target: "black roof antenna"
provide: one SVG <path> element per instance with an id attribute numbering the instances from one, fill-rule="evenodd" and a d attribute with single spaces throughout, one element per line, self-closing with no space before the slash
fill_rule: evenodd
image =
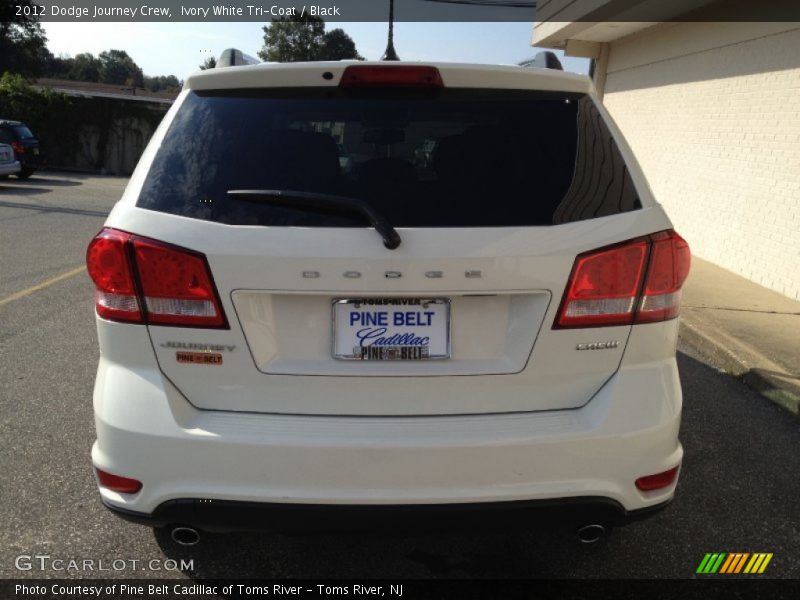
<path id="1" fill-rule="evenodd" d="M 386 49 L 381 59 L 383 61 L 399 61 L 400 59 L 395 50 L 393 43 L 394 8 L 394 0 L 389 0 L 389 19 L 388 40 Z"/>

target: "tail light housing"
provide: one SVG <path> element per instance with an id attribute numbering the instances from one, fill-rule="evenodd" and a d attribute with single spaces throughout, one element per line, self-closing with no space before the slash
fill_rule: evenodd
<path id="1" fill-rule="evenodd" d="M 650 260 L 644 285 L 637 312 L 636 322 L 651 322 L 667 320 L 678 316 L 680 307 L 681 288 L 689 273 L 691 258 L 689 247 L 686 241 L 673 231 L 666 231 L 650 235 L 651 241 Z"/>
<path id="2" fill-rule="evenodd" d="M 87 250 L 87 270 L 95 285 L 95 301 L 97 314 L 103 318 L 118 321 L 143 322 L 140 300 L 136 290 L 128 245 L 132 236 L 126 233 L 104 228 L 92 241 Z"/>
<path id="3" fill-rule="evenodd" d="M 566 328 L 626 325 L 669 320 L 678 316 L 680 305 L 680 291 L 689 271 L 691 259 L 688 244 L 675 231 L 670 230 L 581 254 L 576 258 L 554 327 Z"/>
<path id="4" fill-rule="evenodd" d="M 11 145 L 16 154 L 25 154 L 26 150 L 24 146 L 21 142 L 17 141 L 13 141 L 12 140 Z"/>
<path id="5" fill-rule="evenodd" d="M 188 326 L 202 328 L 228 328 L 227 322 L 204 254 L 106 227 L 92 240 L 87 250 L 87 268 L 96 288 L 95 297 L 97 315 L 108 320 L 171 326 Z"/>

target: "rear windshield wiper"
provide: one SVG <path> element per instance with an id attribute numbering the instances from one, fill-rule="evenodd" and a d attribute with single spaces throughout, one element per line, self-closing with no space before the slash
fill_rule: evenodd
<path id="1" fill-rule="evenodd" d="M 303 208 L 327 212 L 354 214 L 360 215 L 382 236 L 384 245 L 387 249 L 396 249 L 402 242 L 399 234 L 383 215 L 365 201 L 355 198 L 319 193 L 289 190 L 268 190 L 244 189 L 242 190 L 230 190 L 226 193 L 231 197 L 247 201 L 272 204 L 296 208 Z"/>

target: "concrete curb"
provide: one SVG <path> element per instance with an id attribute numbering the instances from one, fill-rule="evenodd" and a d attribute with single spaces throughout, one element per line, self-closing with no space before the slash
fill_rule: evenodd
<path id="1" fill-rule="evenodd" d="M 759 394 L 796 416 L 800 416 L 800 378 L 792 375 L 753 348 L 745 344 L 704 320 L 701 315 L 688 311 L 683 311 L 681 318 L 679 337 L 711 364 L 721 370 L 736 377 Z"/>

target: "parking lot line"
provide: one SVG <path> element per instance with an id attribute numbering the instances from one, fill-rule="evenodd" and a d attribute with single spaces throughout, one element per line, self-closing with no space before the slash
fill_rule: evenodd
<path id="1" fill-rule="evenodd" d="M 0 299 L 0 306 L 4 305 L 29 295 L 33 293 L 65 279 L 72 277 L 86 270 L 86 266 L 82 266 L 53 277 L 28 288 L 19 291 L 4 298 Z"/>

